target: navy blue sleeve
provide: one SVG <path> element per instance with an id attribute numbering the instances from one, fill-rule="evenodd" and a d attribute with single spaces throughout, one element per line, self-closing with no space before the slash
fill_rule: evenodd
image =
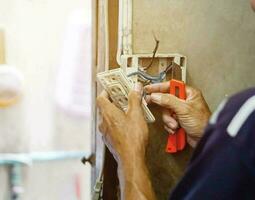
<path id="1" fill-rule="evenodd" d="M 218 111 L 213 116 L 205 132 L 204 136 L 201 140 L 196 149 L 186 172 L 184 176 L 173 191 L 170 199 L 177 200 L 181 199 L 190 200 L 205 200 L 251 199 L 255 199 L 255 128 L 255 101 L 253 102 L 253 96 L 255 96 L 255 89 L 250 89 L 232 97 L 228 100 L 226 104 L 221 105 Z"/>

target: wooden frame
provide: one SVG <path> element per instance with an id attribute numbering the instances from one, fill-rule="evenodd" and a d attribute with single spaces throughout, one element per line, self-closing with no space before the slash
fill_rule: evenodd
<path id="1" fill-rule="evenodd" d="M 128 64 L 128 59 L 131 57 L 140 61 L 147 65 L 150 61 L 152 54 L 128 55 L 129 54 L 123 55 L 121 59 L 117 60 L 118 40 L 118 18 L 119 0 L 109 0 L 107 8 L 109 22 L 105 22 L 105 14 L 106 7 L 104 0 L 98 0 L 94 3 L 96 14 L 92 15 L 98 20 L 94 21 L 94 25 L 96 30 L 93 35 L 95 40 L 94 43 L 94 59 L 93 82 L 92 86 L 94 91 L 93 96 L 93 103 L 95 101 L 96 95 L 102 90 L 101 86 L 96 84 L 95 74 L 103 71 L 106 69 L 114 69 L 120 67 L 119 63 L 117 61 L 127 58 L 125 62 Z M 159 199 L 164 199 L 168 194 L 170 188 L 173 187 L 178 179 L 182 174 L 187 162 L 190 157 L 191 149 L 188 147 L 177 155 L 167 155 L 164 151 L 167 139 L 167 134 L 163 134 L 164 131 L 162 121 L 158 119 L 157 123 L 149 125 L 150 133 L 149 144 L 146 156 L 147 162 L 151 176 L 154 189 Z M 93 145 L 92 149 L 96 154 L 96 165 L 92 171 L 92 186 L 94 186 L 95 180 L 98 175 L 101 168 L 104 167 L 104 177 L 103 200 L 113 200 L 118 199 L 118 191 L 117 164 L 110 152 L 106 149 L 105 158 L 105 163 L 102 162 L 103 158 L 103 145 L 100 134 L 98 134 L 97 126 L 99 122 L 98 116 L 96 112 L 95 102 L 93 106 Z M 156 57 L 154 65 L 149 68 L 147 72 L 153 75 L 157 74 L 163 69 L 159 67 L 158 63 L 163 63 L 164 66 L 171 59 L 181 65 L 184 70 L 173 72 L 176 79 L 186 80 L 186 57 L 178 54 L 159 54 Z M 161 114 L 157 106 L 152 106 L 151 108 L 156 118 L 161 119 Z M 162 162 L 169 163 L 169 169 L 162 169 Z M 149 155 L 157 153 L 157 157 L 152 159 L 153 158 Z M 162 186 L 159 185 L 159 179 L 162 180 Z M 110 40 L 109 45 L 106 41 L 106 39 Z M 105 30 L 109 30 L 107 34 L 105 34 Z M 106 59 L 109 52 L 109 60 Z M 106 47 L 110 49 L 106 52 Z M 130 36 L 128 40 L 133 39 Z M 169 180 L 165 180 L 167 176 Z M 108 29 L 105 28 L 107 24 Z"/>
<path id="2" fill-rule="evenodd" d="M 92 67 L 92 102 L 94 102 L 92 106 L 92 152 L 95 153 L 96 157 L 95 165 L 92 169 L 91 179 L 92 189 L 94 187 L 96 180 L 99 175 L 102 168 L 104 168 L 104 179 L 105 177 L 104 186 L 103 199 L 107 199 L 112 200 L 117 199 L 117 187 L 118 183 L 117 172 L 117 166 L 116 162 L 110 152 L 106 149 L 104 153 L 104 145 L 98 130 L 99 117 L 97 112 L 96 105 L 96 97 L 102 89 L 97 83 L 96 78 L 96 74 L 105 70 L 105 66 L 106 60 L 105 56 L 107 52 L 105 50 L 106 43 L 105 28 L 105 4 L 103 0 L 96 0 L 92 2 L 93 18 L 92 16 L 93 31 L 92 36 L 93 40 L 92 45 L 93 54 Z M 109 7 L 106 8 L 110 10 L 117 7 L 115 6 L 118 5 L 118 0 L 110 0 L 109 3 Z M 109 59 L 109 65 L 118 67 L 115 56 L 110 56 Z M 117 46 L 111 46 L 116 43 L 109 43 L 109 54 L 113 55 L 113 52 L 116 52 Z M 117 32 L 114 28 L 114 30 L 110 31 L 108 37 L 112 39 L 116 38 Z M 117 23 L 116 19 L 109 16 L 109 27 Z M 109 12 L 109 15 L 115 15 L 115 13 Z M 105 163 L 102 161 L 105 160 Z M 105 155 L 105 159 L 103 158 Z"/>

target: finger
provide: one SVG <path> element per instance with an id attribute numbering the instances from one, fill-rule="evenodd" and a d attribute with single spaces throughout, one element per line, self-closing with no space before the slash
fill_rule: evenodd
<path id="1" fill-rule="evenodd" d="M 187 96 L 186 100 L 189 101 L 189 100 L 194 98 L 195 97 L 202 96 L 202 94 L 200 90 L 189 86 L 186 86 L 186 96 Z"/>
<path id="2" fill-rule="evenodd" d="M 128 110 L 127 115 L 133 115 L 134 113 L 138 114 L 142 113 L 141 102 L 143 89 L 142 84 L 138 83 L 137 83 L 134 88 L 129 94 L 128 101 Z"/>
<path id="3" fill-rule="evenodd" d="M 167 82 L 159 83 L 148 85 L 144 87 L 145 92 L 149 94 L 154 93 L 169 93 L 170 89 L 170 83 L 169 81 Z M 191 95 L 192 97 L 195 92 L 198 92 L 198 90 L 194 88 L 187 85 L 184 87 L 186 88 L 187 100 Z"/>
<path id="4" fill-rule="evenodd" d="M 191 87 L 187 86 L 186 88 L 187 100 L 193 97 L 194 95 L 195 89 Z M 146 95 L 145 98 L 146 103 L 149 104 L 153 103 L 151 97 L 151 95 Z M 164 93 L 163 91 L 162 93 Z"/>
<path id="5" fill-rule="evenodd" d="M 106 126 L 105 122 L 102 122 L 99 126 L 99 130 L 102 134 L 106 134 L 107 132 L 107 124 Z"/>
<path id="6" fill-rule="evenodd" d="M 138 96 L 141 100 L 143 93 L 143 85 L 139 82 L 137 82 L 134 87 L 133 90 L 133 91 L 137 93 Z"/>
<path id="7" fill-rule="evenodd" d="M 163 121 L 166 117 L 166 121 L 168 118 L 173 118 L 173 114 L 174 114 L 171 110 L 166 108 L 162 108 L 162 117 Z"/>
<path id="8" fill-rule="evenodd" d="M 196 147 L 196 143 L 198 143 L 190 137 L 188 135 L 187 140 L 188 144 L 192 147 L 195 148 Z"/>
<path id="9" fill-rule="evenodd" d="M 165 108 L 171 109 L 172 110 L 176 113 L 181 112 L 185 105 L 184 101 L 180 99 L 173 95 L 169 94 L 156 93 L 152 93 L 151 96 L 151 100 L 152 102 L 157 104 Z"/>
<path id="10" fill-rule="evenodd" d="M 101 96 L 105 97 L 105 98 L 109 99 L 109 94 L 104 90 L 103 90 L 100 95 Z"/>
<path id="11" fill-rule="evenodd" d="M 164 127 L 166 127 L 170 129 L 174 132 L 175 132 L 179 129 L 175 127 L 177 126 L 173 127 L 175 128 L 171 127 L 173 125 L 169 125 L 169 123 L 167 124 L 164 124 Z"/>
<path id="12" fill-rule="evenodd" d="M 151 99 L 151 95 L 146 95 L 145 98 L 146 103 L 148 104 L 152 103 Z"/>
<path id="13" fill-rule="evenodd" d="M 144 87 L 145 92 L 149 94 L 154 93 L 169 93 L 170 89 L 170 85 L 169 81 L 167 82 L 159 83 L 148 85 Z"/>
<path id="14" fill-rule="evenodd" d="M 121 118 L 125 117 L 125 115 L 123 111 L 118 108 L 112 103 L 110 102 L 108 98 L 107 99 L 104 93 L 97 98 L 97 104 L 103 120 L 105 124 L 106 124 L 108 129 L 111 129 L 117 121 Z"/>
<path id="15" fill-rule="evenodd" d="M 99 120 L 99 124 L 98 128 L 100 133 L 104 135 L 106 135 L 108 131 L 109 121 L 104 116 L 99 118 L 100 122 Z"/>
<path id="16" fill-rule="evenodd" d="M 173 130 L 175 130 L 179 128 L 179 125 L 177 121 L 171 116 L 171 112 L 167 109 L 164 109 L 162 112 L 162 119 L 165 125 L 172 129 Z"/>
<path id="17" fill-rule="evenodd" d="M 115 111 L 119 112 L 119 110 L 114 104 L 110 102 L 108 94 L 104 91 L 97 97 L 97 105 L 100 110 L 103 116 L 106 113 L 111 113 Z"/>
<path id="18" fill-rule="evenodd" d="M 166 130 L 168 134 L 174 134 L 176 132 L 167 126 L 165 124 L 164 126 L 165 131 Z"/>

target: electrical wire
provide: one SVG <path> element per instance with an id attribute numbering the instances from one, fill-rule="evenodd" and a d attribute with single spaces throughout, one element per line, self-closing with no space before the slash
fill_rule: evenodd
<path id="1" fill-rule="evenodd" d="M 155 59 L 157 51 L 158 51 L 159 43 L 160 42 L 156 37 L 154 33 L 153 36 L 154 34 L 154 39 L 156 43 L 155 46 L 154 50 L 153 51 L 153 55 L 150 63 L 148 64 L 150 65 L 148 65 L 142 69 L 146 70 L 151 67 Z"/>

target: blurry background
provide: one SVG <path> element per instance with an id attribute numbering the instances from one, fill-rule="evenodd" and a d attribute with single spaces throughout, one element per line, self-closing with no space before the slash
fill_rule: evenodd
<path id="1" fill-rule="evenodd" d="M 75 151 L 84 152 L 89 154 L 90 150 L 90 45 L 90 32 L 91 28 L 90 19 L 91 11 L 90 0 L 0 0 L 0 30 L 4 33 L 5 53 L 5 63 L 12 66 L 23 74 L 24 82 L 22 96 L 19 102 L 7 108 L 0 108 L 0 153 L 19 153 L 61 151 Z M 90 187 L 90 166 L 81 164 L 80 159 L 34 163 L 30 166 L 24 165 L 21 170 L 23 191 L 22 199 L 30 200 L 83 199 L 89 199 Z M 0 200 L 8 200 L 9 188 L 8 167 L 0 164 Z"/>

